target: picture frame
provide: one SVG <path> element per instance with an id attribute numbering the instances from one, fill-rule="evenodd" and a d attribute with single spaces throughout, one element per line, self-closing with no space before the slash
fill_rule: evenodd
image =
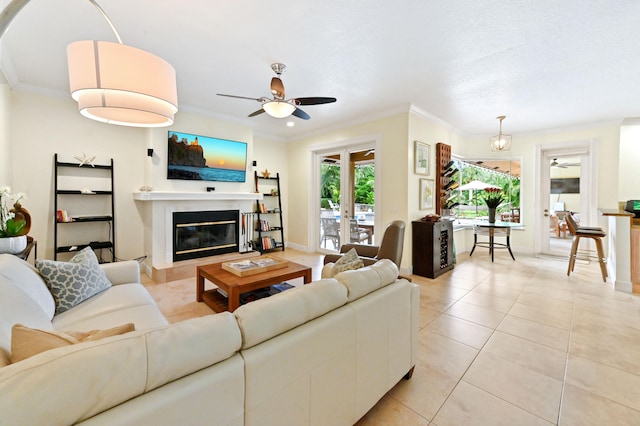
<path id="1" fill-rule="evenodd" d="M 430 209 L 434 207 L 434 180 L 430 179 L 421 178 L 419 186 L 419 205 L 420 210 Z"/>
<path id="2" fill-rule="evenodd" d="M 429 175 L 430 173 L 430 145 L 416 140 L 414 143 L 414 174 Z"/>

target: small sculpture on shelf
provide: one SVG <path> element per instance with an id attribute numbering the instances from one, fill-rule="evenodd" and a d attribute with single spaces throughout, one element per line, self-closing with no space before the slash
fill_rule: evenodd
<path id="1" fill-rule="evenodd" d="M 82 157 L 78 156 L 73 157 L 76 159 L 80 162 L 79 167 L 81 167 L 84 165 L 90 165 L 91 167 L 95 167 L 94 163 L 93 163 L 96 157 L 95 156 L 91 157 L 87 157 L 85 153 L 83 153 Z"/>
<path id="2" fill-rule="evenodd" d="M 268 170 L 269 169 L 265 169 L 262 173 L 262 177 L 267 178 L 269 178 L 271 174 Z"/>

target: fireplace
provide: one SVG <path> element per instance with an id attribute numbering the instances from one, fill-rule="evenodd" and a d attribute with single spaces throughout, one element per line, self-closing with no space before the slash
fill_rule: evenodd
<path id="1" fill-rule="evenodd" d="M 173 262 L 234 252 L 239 252 L 239 210 L 217 210 L 213 211 L 173 212 Z"/>

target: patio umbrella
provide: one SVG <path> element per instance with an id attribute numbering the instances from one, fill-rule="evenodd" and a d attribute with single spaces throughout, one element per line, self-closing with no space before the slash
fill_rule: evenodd
<path id="1" fill-rule="evenodd" d="M 477 180 L 473 180 L 466 184 L 459 187 L 458 190 L 467 190 L 471 191 L 471 199 L 474 195 L 474 191 L 483 190 L 489 188 L 498 188 L 500 187 L 490 184 Z M 476 215 L 477 217 L 478 210 L 477 201 L 476 204 Z"/>

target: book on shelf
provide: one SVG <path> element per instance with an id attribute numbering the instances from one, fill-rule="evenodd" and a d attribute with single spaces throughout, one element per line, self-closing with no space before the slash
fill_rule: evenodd
<path id="1" fill-rule="evenodd" d="M 277 243 L 276 242 L 273 238 L 269 237 L 262 237 L 261 240 L 261 245 L 264 250 L 272 249 L 277 247 Z"/>
<path id="2" fill-rule="evenodd" d="M 56 218 L 57 222 L 71 222 L 72 220 L 72 218 L 70 218 L 66 210 L 57 210 L 56 213 Z"/>
<path id="3" fill-rule="evenodd" d="M 267 209 L 265 204 L 264 203 L 260 203 L 259 206 L 260 213 L 267 213 Z"/>

